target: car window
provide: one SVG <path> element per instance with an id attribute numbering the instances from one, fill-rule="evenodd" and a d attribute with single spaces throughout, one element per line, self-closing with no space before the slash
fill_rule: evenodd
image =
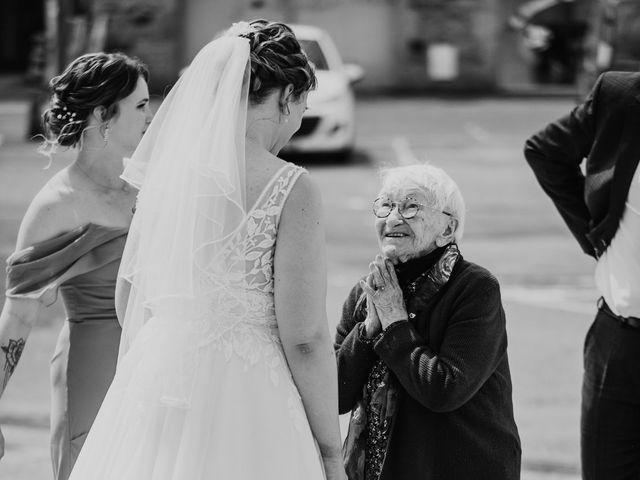
<path id="1" fill-rule="evenodd" d="M 329 70 L 327 62 L 325 57 L 321 49 L 319 44 L 314 40 L 308 40 L 298 39 L 299 42 L 303 50 L 312 63 L 314 64 L 316 69 L 321 70 Z"/>

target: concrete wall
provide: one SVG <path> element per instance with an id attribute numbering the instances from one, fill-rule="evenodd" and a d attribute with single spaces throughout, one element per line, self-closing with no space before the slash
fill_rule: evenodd
<path id="1" fill-rule="evenodd" d="M 135 41 L 130 53 L 137 54 L 151 66 L 153 85 L 168 84 L 175 79 L 178 71 L 188 64 L 198 50 L 232 22 L 257 18 L 316 25 L 328 31 L 333 38 L 345 61 L 361 64 L 365 71 L 365 79 L 355 87 L 361 92 L 386 90 L 403 91 L 488 91 L 519 88 L 531 84 L 531 62 L 523 48 L 521 36 L 507 25 L 508 18 L 524 0 L 145 0 L 112 0 L 128 5 L 151 5 L 157 14 L 151 24 L 134 27 Z M 437 45 L 451 46 L 448 51 L 456 53 L 455 74 L 447 79 L 433 77 L 434 70 L 427 67 L 431 59 L 431 66 L 443 65 L 443 61 L 435 62 L 433 54 Z M 116 25 L 115 37 L 123 38 L 132 33 L 131 26 Z M 582 15 L 589 17 L 588 9 L 583 9 Z M 580 0 L 592 5 L 596 0 Z"/>
<path id="2" fill-rule="evenodd" d="M 397 33 L 400 28 L 399 21 L 399 8 L 380 2 L 346 2 L 332 7 L 300 9 L 299 23 L 316 25 L 328 31 L 340 51 L 344 61 L 358 64 L 364 68 L 365 76 L 362 82 L 357 85 L 359 89 L 393 88 L 397 83 L 397 52 L 398 46 Z"/>
<path id="3" fill-rule="evenodd" d="M 353 0 L 329 3 L 326 7 L 300 7 L 299 22 L 317 24 L 329 31 L 346 61 L 354 61 L 366 69 L 366 79 L 356 87 L 362 91 L 381 89 L 398 91 L 469 90 L 490 90 L 495 89 L 499 27 L 497 12 L 499 7 L 498 0 L 423 0 L 417 4 L 411 0 L 381 1 Z M 430 79 L 427 66 L 430 46 L 443 42 L 452 45 L 458 54 L 458 75 L 446 81 Z"/>
<path id="4" fill-rule="evenodd" d="M 497 0 L 182 0 L 183 13 L 181 62 L 186 65 L 197 51 L 217 33 L 235 21 L 258 18 L 316 25 L 328 31 L 337 45 L 345 61 L 357 63 L 365 69 L 365 79 L 356 86 L 361 91 L 394 90 L 486 90 L 495 88 L 498 35 Z M 450 43 L 458 52 L 458 76 L 447 81 L 437 81 L 430 78 L 427 71 L 427 59 L 430 45 L 439 42 Z"/>
<path id="5" fill-rule="evenodd" d="M 99 14 L 106 14 L 108 21 L 103 41 L 96 42 L 99 48 L 104 48 L 110 51 L 117 50 L 138 57 L 149 66 L 150 74 L 150 89 L 155 93 L 161 93 L 176 80 L 180 65 L 181 9 L 180 0 L 150 0 L 140 1 L 112 0 L 111 3 L 97 3 L 97 10 Z M 99 29 L 100 37 L 103 32 Z"/>
<path id="6" fill-rule="evenodd" d="M 231 23 L 242 18 L 242 13 L 247 2 L 243 0 L 183 0 L 183 18 L 181 58 L 183 65 L 187 65 L 199 50 L 219 32 L 229 27 Z"/>
<path id="7" fill-rule="evenodd" d="M 498 27 L 496 19 L 497 8 L 496 0 L 423 0 L 406 12 L 403 24 L 410 25 L 410 29 L 403 29 L 405 48 L 403 55 L 406 71 L 403 76 L 407 88 L 433 90 L 492 90 L 495 86 L 495 76 Z M 434 78 L 431 74 L 436 72 L 427 68 L 428 60 L 437 46 L 445 44 L 451 47 L 457 54 L 457 75 L 447 79 Z M 437 59 L 432 57 L 432 66 L 437 67 Z"/>
<path id="8" fill-rule="evenodd" d="M 218 32 L 236 21 L 263 18 L 270 20 L 316 25 L 328 31 L 337 45 L 345 61 L 359 64 L 366 70 L 366 78 L 360 83 L 361 88 L 393 87 L 397 81 L 394 65 L 395 24 L 393 19 L 397 17 L 396 9 L 384 2 L 352 1 L 329 2 L 321 0 L 313 4 L 299 2 L 294 9 L 286 8 L 287 2 L 271 0 L 264 1 L 262 7 L 256 7 L 254 2 L 246 0 L 187 0 L 185 4 L 182 59 L 185 64 Z"/>

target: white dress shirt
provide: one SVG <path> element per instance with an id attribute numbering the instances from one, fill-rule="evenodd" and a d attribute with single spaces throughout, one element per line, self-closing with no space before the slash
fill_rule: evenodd
<path id="1" fill-rule="evenodd" d="M 625 317 L 640 317 L 640 168 L 637 168 L 632 181 L 619 227 L 608 248 L 598 260 L 595 273 L 596 287 L 612 311 L 618 315 Z"/>

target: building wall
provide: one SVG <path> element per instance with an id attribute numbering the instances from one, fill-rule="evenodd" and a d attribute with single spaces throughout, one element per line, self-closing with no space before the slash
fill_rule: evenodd
<path id="1" fill-rule="evenodd" d="M 113 0 L 106 2 L 95 0 L 96 19 L 107 19 L 103 29 L 101 21 L 90 27 L 88 44 L 76 46 L 82 51 L 77 52 L 101 50 L 114 51 L 121 51 L 139 58 L 148 65 L 150 72 L 150 89 L 156 93 L 162 93 L 175 82 L 180 66 L 180 47 L 182 23 L 181 16 L 182 10 L 180 0 Z"/>
<path id="2" fill-rule="evenodd" d="M 362 65 L 366 72 L 366 77 L 362 83 L 363 87 L 389 87 L 395 84 L 395 73 L 392 67 L 393 61 L 394 29 L 388 27 L 394 16 L 394 8 L 383 1 L 376 2 L 360 1 L 335 1 L 319 0 L 315 2 L 284 2 L 280 0 L 266 0 L 262 2 L 254 2 L 246 0 L 187 0 L 185 3 L 183 53 L 182 61 L 185 65 L 214 35 L 236 21 L 263 18 L 270 20 L 295 23 L 312 24 L 326 29 L 333 38 L 346 62 L 352 61 Z"/>
<path id="3" fill-rule="evenodd" d="M 497 37 L 496 0 L 251 0 L 184 0 L 186 9 L 183 32 L 184 38 L 183 60 L 185 64 L 216 32 L 241 19 L 265 18 L 273 20 L 316 25 L 328 31 L 337 45 L 345 61 L 357 63 L 365 69 L 365 79 L 356 86 L 360 90 L 474 90 L 491 89 L 495 87 Z M 451 45 L 458 53 L 458 75 L 448 80 L 435 80 L 429 77 L 427 63 L 431 45 L 444 42 Z"/>
<path id="4" fill-rule="evenodd" d="M 403 78 L 407 88 L 433 90 L 486 90 L 495 88 L 495 77 L 497 41 L 496 0 L 422 0 L 411 2 L 410 6 L 404 13 L 403 25 L 410 27 L 402 30 L 401 34 L 404 42 L 404 48 L 401 52 L 404 65 Z M 439 70 L 446 70 L 445 65 L 438 65 L 447 62 L 447 55 L 436 56 L 439 48 L 441 52 L 443 45 L 451 52 L 457 54 L 457 61 L 452 62 L 457 66 L 456 73 L 449 78 L 435 76 Z"/>
<path id="5" fill-rule="evenodd" d="M 195 54 L 219 32 L 230 26 L 232 22 L 240 20 L 246 3 L 244 0 L 183 0 L 183 18 L 181 62 L 183 66 L 188 64 Z"/>
<path id="6" fill-rule="evenodd" d="M 330 33 L 346 61 L 360 64 L 365 72 L 364 80 L 355 87 L 361 91 L 492 91 L 498 89 L 540 88 L 532 80 L 532 53 L 523 47 L 522 34 L 509 27 L 509 17 L 524 4 L 535 0 L 111 0 L 97 3 L 110 10 L 117 6 L 110 23 L 107 48 L 119 49 L 138 56 L 149 64 L 152 75 L 152 88 L 157 93 L 163 91 L 174 82 L 180 70 L 189 63 L 199 49 L 233 22 L 258 18 L 316 25 Z M 559 1 L 560 10 L 549 9 L 544 12 L 545 21 L 556 21 L 553 16 L 570 18 L 569 22 L 582 21 L 575 16 L 590 17 L 584 4 L 593 4 L 596 0 L 583 0 L 579 6 Z M 565 11 L 576 10 L 569 15 Z"/>
<path id="7" fill-rule="evenodd" d="M 381 0 L 368 0 L 332 1 L 327 0 L 315 6 L 300 7 L 299 22 L 317 24 L 329 31 L 347 61 L 359 63 L 366 71 L 365 80 L 356 87 L 362 90 L 428 91 L 439 90 L 488 90 L 495 89 L 499 25 L 497 19 L 497 0 Z M 445 80 L 437 80 L 431 77 L 428 65 L 431 46 L 444 44 L 451 46 L 447 51 L 457 53 L 457 75 Z M 447 66 L 431 64 L 437 68 Z M 432 62 L 439 63 L 432 55 Z"/>
<path id="8" fill-rule="evenodd" d="M 327 30 L 333 39 L 346 63 L 356 63 L 363 67 L 365 74 L 363 81 L 357 85 L 361 89 L 394 88 L 397 84 L 397 54 L 398 44 L 397 33 L 400 28 L 398 7 L 384 2 L 345 2 L 326 8 L 311 7 L 300 9 L 298 23 L 315 25 Z"/>

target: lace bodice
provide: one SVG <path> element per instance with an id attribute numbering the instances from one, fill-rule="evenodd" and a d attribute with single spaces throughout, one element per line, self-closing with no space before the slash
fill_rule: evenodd
<path id="1" fill-rule="evenodd" d="M 202 296 L 210 296 L 209 301 L 215 303 L 209 306 L 219 321 L 229 323 L 275 324 L 275 315 L 273 297 L 273 265 L 278 226 L 283 206 L 291 189 L 304 169 L 287 163 L 274 176 L 265 187 L 253 206 L 248 212 L 244 223 L 227 242 L 221 253 L 225 262 L 212 261 L 212 265 L 223 266 L 226 271 L 202 271 Z"/>
<path id="2" fill-rule="evenodd" d="M 196 279 L 198 296 L 187 301 L 169 300 L 154 317 L 154 325 L 160 330 L 169 329 L 176 354 L 175 372 L 168 372 L 163 400 L 164 404 L 183 405 L 189 404 L 195 373 L 199 368 L 202 354 L 210 348 L 222 350 L 225 360 L 240 360 L 248 368 L 259 366 L 273 384 L 280 384 L 283 374 L 290 376 L 279 335 L 275 313 L 274 296 L 274 257 L 279 222 L 283 206 L 296 180 L 306 170 L 288 163 L 278 171 L 264 189 L 255 204 L 248 212 L 243 225 L 229 238 L 223 251 L 225 262 L 213 261 L 212 265 L 225 265 L 227 271 L 218 272 L 203 268 Z M 294 387 L 290 393 L 296 399 L 297 393 Z M 243 275 L 232 273 L 244 271 Z"/>
<path id="3" fill-rule="evenodd" d="M 269 294 L 273 294 L 273 262 L 278 225 L 283 206 L 290 191 L 298 177 L 305 170 L 292 165 L 285 165 L 267 185 L 254 206 L 247 214 L 246 227 L 236 233 L 227 246 L 224 253 L 230 260 L 229 265 L 244 264 L 245 276 L 239 279 L 239 286 L 249 291 Z"/>
<path id="4" fill-rule="evenodd" d="M 228 349 L 245 350 L 252 348 L 244 341 L 246 336 L 270 338 L 279 342 L 273 293 L 274 257 L 279 222 L 283 206 L 296 180 L 306 170 L 287 163 L 276 174 L 266 186 L 254 205 L 248 212 L 244 223 L 227 242 L 221 253 L 225 257 L 225 262 L 213 261 L 211 265 L 224 266 L 223 272 L 204 269 L 199 277 L 199 298 L 195 303 L 197 310 L 193 316 L 198 319 L 199 336 L 203 343 L 222 342 Z M 256 355 L 254 350 L 240 353 L 246 358 Z M 244 338 L 242 342 L 237 342 L 239 336 Z"/>

